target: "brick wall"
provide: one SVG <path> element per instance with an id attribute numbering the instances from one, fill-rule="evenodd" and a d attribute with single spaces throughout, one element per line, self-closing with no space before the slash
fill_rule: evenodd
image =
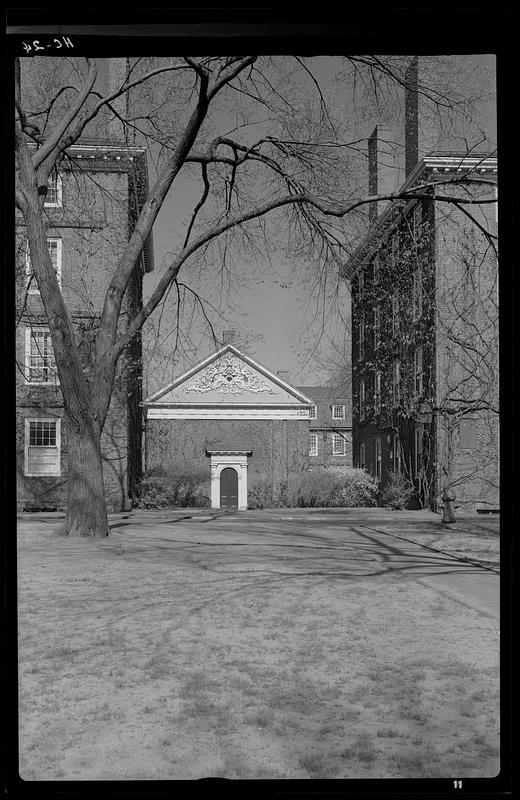
<path id="1" fill-rule="evenodd" d="M 308 450 L 308 420 L 162 420 L 148 419 L 146 423 L 146 469 L 165 465 L 172 462 L 203 467 L 209 471 L 209 459 L 206 455 L 206 449 L 252 449 L 252 454 L 248 460 L 249 476 L 266 473 L 273 476 L 273 480 L 286 478 L 289 473 L 301 470 L 309 463 Z"/>

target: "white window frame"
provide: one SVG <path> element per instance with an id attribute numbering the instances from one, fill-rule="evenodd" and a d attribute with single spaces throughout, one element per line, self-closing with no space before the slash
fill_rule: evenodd
<path id="1" fill-rule="evenodd" d="M 332 404 L 332 420 L 345 420 L 345 405 L 337 404 Z"/>
<path id="2" fill-rule="evenodd" d="M 413 320 L 418 321 L 422 315 L 423 305 L 423 283 L 422 268 L 418 267 L 413 273 L 413 291 L 412 295 L 413 315 Z"/>
<path id="3" fill-rule="evenodd" d="M 358 325 L 358 338 L 359 358 L 364 360 L 365 354 L 365 324 L 364 315 Z"/>
<path id="4" fill-rule="evenodd" d="M 46 333 L 50 335 L 49 328 L 44 326 L 26 326 L 25 331 L 25 383 L 28 385 L 57 385 L 59 381 L 55 363 L 54 354 L 52 350 L 52 341 L 51 344 L 51 354 L 49 370 L 54 374 L 49 380 L 31 380 L 31 340 L 36 341 L 33 333 Z M 41 369 L 45 369 L 42 365 Z"/>
<path id="5" fill-rule="evenodd" d="M 28 290 L 28 294 L 33 295 L 39 295 L 40 293 L 37 281 L 32 269 L 29 251 L 29 244 L 27 240 L 26 245 L 26 280 L 27 286 L 32 276 L 32 279 Z M 56 272 L 58 284 L 61 288 L 62 264 L 62 241 L 61 237 L 47 237 L 47 243 L 56 242 Z"/>
<path id="6" fill-rule="evenodd" d="M 375 372 L 374 381 L 374 413 L 377 415 L 381 413 L 381 388 L 382 374 L 379 370 Z"/>
<path id="7" fill-rule="evenodd" d="M 360 443 L 359 450 L 359 464 L 360 468 L 365 469 L 366 467 L 366 447 L 365 443 Z"/>
<path id="8" fill-rule="evenodd" d="M 333 433 L 332 440 L 333 452 L 331 453 L 335 456 L 346 456 L 346 444 L 345 437 L 338 433 Z"/>
<path id="9" fill-rule="evenodd" d="M 58 173 L 54 172 L 49 178 L 48 186 L 52 185 L 51 184 L 56 186 L 56 195 L 57 199 L 56 202 L 50 202 L 46 199 L 43 206 L 50 208 L 61 208 L 63 204 L 63 183 L 61 175 Z M 54 182 L 54 176 L 57 179 Z"/>
<path id="10" fill-rule="evenodd" d="M 374 441 L 374 465 L 375 475 L 376 479 L 381 480 L 382 476 L 382 443 L 381 438 L 376 438 Z"/>
<path id="11" fill-rule="evenodd" d="M 366 392 L 365 381 L 361 379 L 359 389 L 359 415 L 360 421 L 364 420 L 366 411 Z"/>
<path id="12" fill-rule="evenodd" d="M 61 476 L 61 419 L 58 417 L 40 417 L 36 418 L 25 418 L 25 429 L 24 433 L 25 437 L 24 446 L 24 475 L 28 477 L 57 477 Z M 56 451 L 56 464 L 53 471 L 43 472 L 39 472 L 29 471 L 29 451 L 30 447 L 38 447 L 38 445 L 30 445 L 30 429 L 31 423 L 37 423 L 39 422 L 50 422 L 56 424 L 56 444 L 48 447 L 55 447 Z"/>
<path id="13" fill-rule="evenodd" d="M 309 433 L 309 456 L 318 456 L 318 434 L 314 433 Z"/>
<path id="14" fill-rule="evenodd" d="M 423 370 L 423 348 L 421 344 L 414 349 L 414 391 L 415 397 L 422 397 L 424 389 Z"/>
<path id="15" fill-rule="evenodd" d="M 374 307 L 373 316 L 373 334 L 374 350 L 378 349 L 381 343 L 381 337 L 380 314 L 380 306 L 378 305 Z"/>
<path id="16" fill-rule="evenodd" d="M 317 417 L 317 405 L 314 404 L 309 407 L 309 419 L 316 419 Z"/>

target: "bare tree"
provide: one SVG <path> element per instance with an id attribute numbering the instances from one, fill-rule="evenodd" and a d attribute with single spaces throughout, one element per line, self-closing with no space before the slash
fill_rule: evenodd
<path id="1" fill-rule="evenodd" d="M 359 151 L 359 141 L 346 135 L 330 115 L 323 94 L 306 58 L 284 59 L 283 70 L 277 60 L 248 56 L 194 58 L 189 56 L 166 60 L 155 67 L 140 58 L 128 63 L 119 86 L 103 88 L 99 78 L 101 64 L 92 59 L 65 61 L 57 65 L 53 94 L 42 94 L 36 106 L 28 109 L 18 64 L 16 74 L 16 205 L 23 217 L 32 267 L 48 321 L 63 400 L 68 439 L 68 495 L 66 530 L 69 535 L 106 537 L 109 533 L 104 495 L 100 437 L 105 423 L 120 357 L 173 285 L 178 289 L 182 268 L 210 270 L 212 252 L 219 251 L 219 270 L 237 246 L 264 247 L 269 230 L 264 221 L 273 217 L 277 234 L 299 253 L 307 251 L 322 264 L 345 257 L 350 245 L 341 220 L 363 210 L 375 197 L 368 197 L 349 181 L 348 168 Z M 156 175 L 123 253 L 113 262 L 100 316 L 91 334 L 90 362 L 87 370 L 78 352 L 77 334 L 59 286 L 47 246 L 44 202 L 49 178 L 81 137 L 98 133 L 103 116 L 119 120 L 126 130 L 145 137 L 156 160 Z M 174 193 L 182 170 L 200 178 L 200 197 L 149 298 L 123 329 L 120 322 L 124 299 L 145 242 L 167 197 Z M 401 60 L 368 57 L 343 59 L 368 86 L 400 86 L 404 81 Z M 445 93 L 420 87 L 430 97 L 433 109 L 451 108 L 454 100 Z M 440 200 L 458 203 L 469 210 L 485 200 L 447 193 Z M 129 101 L 132 91 L 149 91 L 156 103 L 153 109 Z M 389 193 L 378 199 L 394 200 L 422 195 L 425 187 L 415 186 L 402 193 Z M 302 81 L 306 81 L 312 92 L 301 93 Z"/>

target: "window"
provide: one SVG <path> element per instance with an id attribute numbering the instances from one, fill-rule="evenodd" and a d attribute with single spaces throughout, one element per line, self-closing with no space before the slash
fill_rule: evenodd
<path id="1" fill-rule="evenodd" d="M 394 336 L 398 335 L 400 328 L 400 307 L 399 296 L 397 293 L 392 296 L 392 335 Z"/>
<path id="2" fill-rule="evenodd" d="M 401 386 L 400 367 L 400 361 L 396 359 L 393 363 L 392 374 L 392 394 L 393 406 L 395 407 L 400 405 L 401 398 L 400 393 Z"/>
<path id="3" fill-rule="evenodd" d="M 60 419 L 40 419 L 25 419 L 25 476 L 60 476 L 60 452 L 61 444 Z"/>
<path id="4" fill-rule="evenodd" d="M 360 383 L 359 402 L 359 412 L 360 420 L 363 420 L 365 416 L 365 383 L 363 379 Z"/>
<path id="5" fill-rule="evenodd" d="M 45 207 L 62 207 L 62 177 L 55 171 L 48 180 L 47 194 L 44 203 Z"/>
<path id="6" fill-rule="evenodd" d="M 358 335 L 359 357 L 360 359 L 364 359 L 365 353 L 365 323 L 363 317 L 358 326 Z"/>
<path id="7" fill-rule="evenodd" d="M 459 445 L 461 449 L 475 449 L 479 447 L 477 431 L 477 420 L 473 418 L 468 418 L 460 421 L 459 430 Z"/>
<path id="8" fill-rule="evenodd" d="M 374 410 L 375 414 L 381 414 L 381 372 L 377 371 L 375 374 L 374 402 Z"/>
<path id="9" fill-rule="evenodd" d="M 311 405 L 309 411 L 309 418 L 312 419 L 316 419 L 317 417 L 317 406 L 315 405 Z"/>
<path id="10" fill-rule="evenodd" d="M 423 462 L 423 432 L 422 428 L 417 428 L 415 431 L 415 475 L 416 477 L 420 474 Z"/>
<path id="11" fill-rule="evenodd" d="M 381 439 L 375 439 L 374 445 L 375 467 L 375 475 L 378 480 L 380 480 L 382 475 L 382 458 Z"/>
<path id="12" fill-rule="evenodd" d="M 57 382 L 57 375 L 55 362 L 50 333 L 49 328 L 34 328 L 26 327 L 25 354 L 26 380 L 27 383 L 53 384 Z"/>
<path id="13" fill-rule="evenodd" d="M 399 434 L 394 434 L 393 439 L 391 455 L 391 461 L 392 469 L 396 472 L 401 472 L 401 450 L 400 439 Z"/>
<path id="14" fill-rule="evenodd" d="M 423 350 L 422 346 L 415 347 L 414 356 L 414 391 L 416 397 L 421 397 L 423 393 Z"/>
<path id="15" fill-rule="evenodd" d="M 421 317 L 422 313 L 423 297 L 422 274 L 422 270 L 419 268 L 413 272 L 413 295 L 412 299 L 413 309 L 413 318 L 415 322 Z"/>
<path id="16" fill-rule="evenodd" d="M 309 434 L 309 456 L 318 456 L 318 434 Z"/>
<path id="17" fill-rule="evenodd" d="M 360 298 L 363 295 L 364 289 L 364 273 L 362 270 L 359 272 L 358 279 L 358 294 Z"/>
<path id="18" fill-rule="evenodd" d="M 332 419 L 345 419 L 345 405 L 332 405 Z"/>
<path id="19" fill-rule="evenodd" d="M 62 257 L 62 242 L 61 238 L 47 238 L 47 241 L 52 264 L 56 273 L 59 285 L 61 285 Z M 30 259 L 28 242 L 27 241 L 26 254 L 26 277 L 29 288 L 28 290 L 29 294 L 39 294 L 39 290 L 37 282 L 33 272 Z"/>
<path id="20" fill-rule="evenodd" d="M 361 443 L 359 447 L 359 466 L 364 469 L 366 466 L 366 448 L 365 443 Z"/>
<path id="21" fill-rule="evenodd" d="M 373 328 L 374 340 L 374 349 L 378 348 L 380 344 L 380 309 L 378 305 L 374 309 L 374 324 Z"/>
<path id="22" fill-rule="evenodd" d="M 338 456 L 344 456 L 346 453 L 345 438 L 340 434 L 334 433 L 332 439 L 333 437 L 333 455 Z"/>

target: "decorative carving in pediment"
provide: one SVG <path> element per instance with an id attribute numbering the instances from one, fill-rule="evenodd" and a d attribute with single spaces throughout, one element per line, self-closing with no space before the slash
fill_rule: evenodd
<path id="1" fill-rule="evenodd" d="M 231 353 L 228 353 L 215 363 L 205 368 L 190 385 L 185 388 L 185 392 L 218 392 L 224 394 L 238 394 L 246 391 L 255 393 L 264 392 L 272 393 L 273 389 L 270 384 L 265 381 L 261 375 L 246 366 L 241 360 Z"/>

